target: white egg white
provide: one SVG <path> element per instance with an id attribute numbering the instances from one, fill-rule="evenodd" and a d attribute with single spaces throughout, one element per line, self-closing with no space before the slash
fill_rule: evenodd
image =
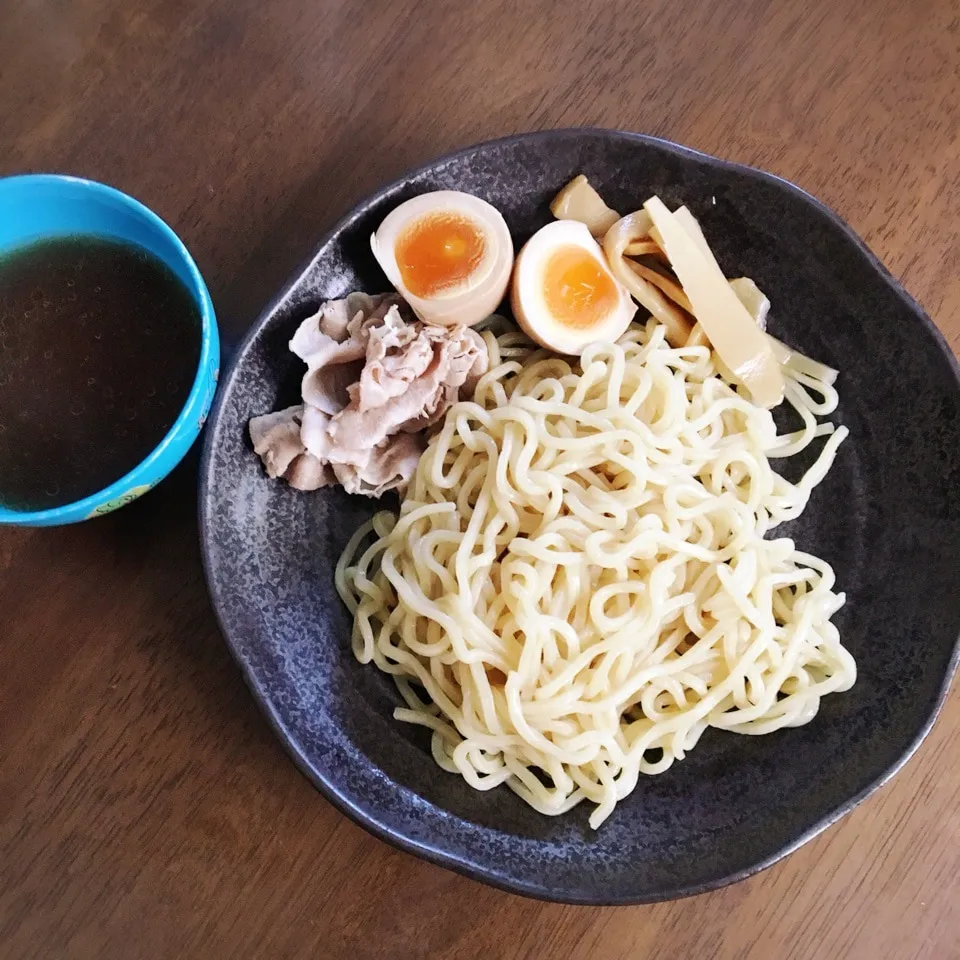
<path id="1" fill-rule="evenodd" d="M 507 225 L 499 211 L 487 202 L 469 194 L 457 191 L 435 191 L 415 197 L 401 204 L 388 215 L 371 238 L 371 246 L 374 256 L 389 280 L 423 322 L 442 326 L 473 325 L 491 315 L 504 297 L 509 283 L 514 257 L 513 243 Z M 480 263 L 464 282 L 428 298 L 416 297 L 405 287 L 396 258 L 396 243 L 406 228 L 419 219 L 439 213 L 453 213 L 470 220 L 485 235 L 484 253 Z"/>
<path id="2" fill-rule="evenodd" d="M 590 343 L 615 341 L 625 332 L 636 312 L 636 306 L 627 291 L 612 274 L 600 246 L 583 223 L 571 220 L 557 220 L 540 229 L 526 243 L 516 258 L 511 295 L 511 303 L 515 318 L 527 335 L 543 346 L 563 354 L 579 356 Z M 559 248 L 575 246 L 584 250 L 610 278 L 619 295 L 614 308 L 598 322 L 585 329 L 579 329 L 566 325 L 551 313 L 544 294 L 547 267 L 551 257 Z"/>

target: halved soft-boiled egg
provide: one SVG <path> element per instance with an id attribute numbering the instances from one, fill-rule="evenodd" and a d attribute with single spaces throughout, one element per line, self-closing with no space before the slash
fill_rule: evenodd
<path id="1" fill-rule="evenodd" d="M 473 325 L 493 313 L 503 298 L 510 280 L 514 251 L 509 230 L 501 214 L 490 204 L 474 196 L 458 191 L 436 191 L 418 196 L 400 205 L 389 214 L 371 238 L 373 254 L 390 281 L 423 322 L 439 325 Z"/>
<path id="2" fill-rule="evenodd" d="M 625 332 L 637 309 L 629 294 L 611 273 L 602 250 L 585 224 L 571 220 L 558 220 L 542 228 L 529 239 L 516 259 L 512 286 L 511 303 L 515 317 L 528 336 L 547 348 L 569 355 L 580 355 L 586 346 L 597 341 L 614 342 Z"/>

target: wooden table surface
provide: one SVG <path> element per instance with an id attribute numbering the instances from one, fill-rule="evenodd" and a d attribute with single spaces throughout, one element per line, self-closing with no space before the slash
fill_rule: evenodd
<path id="1" fill-rule="evenodd" d="M 208 280 L 228 343 L 235 340 L 337 216 L 383 181 L 445 150 L 496 135 L 550 126 L 601 125 L 654 133 L 785 176 L 822 198 L 852 224 L 939 324 L 956 349 L 960 343 L 960 4 L 955 0 L 629 0 L 419 2 L 415 0 L 7 0 L 0 8 L 0 174 L 40 170 L 68 171 L 113 183 L 148 203 L 179 230 Z M 853 813 L 785 861 L 739 885 L 684 901 L 645 907 L 601 909 L 549 905 L 501 893 L 394 851 L 335 812 L 295 769 L 257 711 L 218 633 L 204 587 L 196 542 L 194 457 L 148 498 L 103 520 L 62 530 L 0 531 L 0 957 L 7 958 L 429 958 L 435 960 L 686 958 L 693 960 L 954 960 L 960 957 L 960 692 L 955 688 L 933 732 L 902 774 Z"/>

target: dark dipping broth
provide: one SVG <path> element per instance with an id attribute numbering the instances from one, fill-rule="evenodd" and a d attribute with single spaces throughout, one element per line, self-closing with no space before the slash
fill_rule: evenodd
<path id="1" fill-rule="evenodd" d="M 176 420 L 190 392 L 198 369 L 201 339 L 201 315 L 189 291 L 172 270 L 150 252 L 122 242 L 89 236 L 69 236 L 35 243 L 0 256 L 0 504 L 14 510 L 38 510 L 64 505 L 102 490 L 138 465 L 159 443 Z"/>

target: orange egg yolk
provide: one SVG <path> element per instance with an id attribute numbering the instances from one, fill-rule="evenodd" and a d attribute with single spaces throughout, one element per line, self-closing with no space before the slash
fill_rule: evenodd
<path id="1" fill-rule="evenodd" d="M 598 261 L 588 251 L 577 245 L 566 245 L 558 248 L 549 255 L 543 277 L 543 293 L 549 313 L 561 325 L 575 329 L 586 329 L 598 325 L 617 308 L 619 301 L 618 291 L 615 282 Z"/>
<path id="2" fill-rule="evenodd" d="M 408 291 L 415 296 L 426 299 L 433 297 L 466 281 L 478 268 L 483 258 L 486 244 L 485 235 L 475 222 L 458 213 L 438 212 L 420 218 L 409 225 L 402 231 L 396 243 L 395 254 L 402 282 Z"/>

